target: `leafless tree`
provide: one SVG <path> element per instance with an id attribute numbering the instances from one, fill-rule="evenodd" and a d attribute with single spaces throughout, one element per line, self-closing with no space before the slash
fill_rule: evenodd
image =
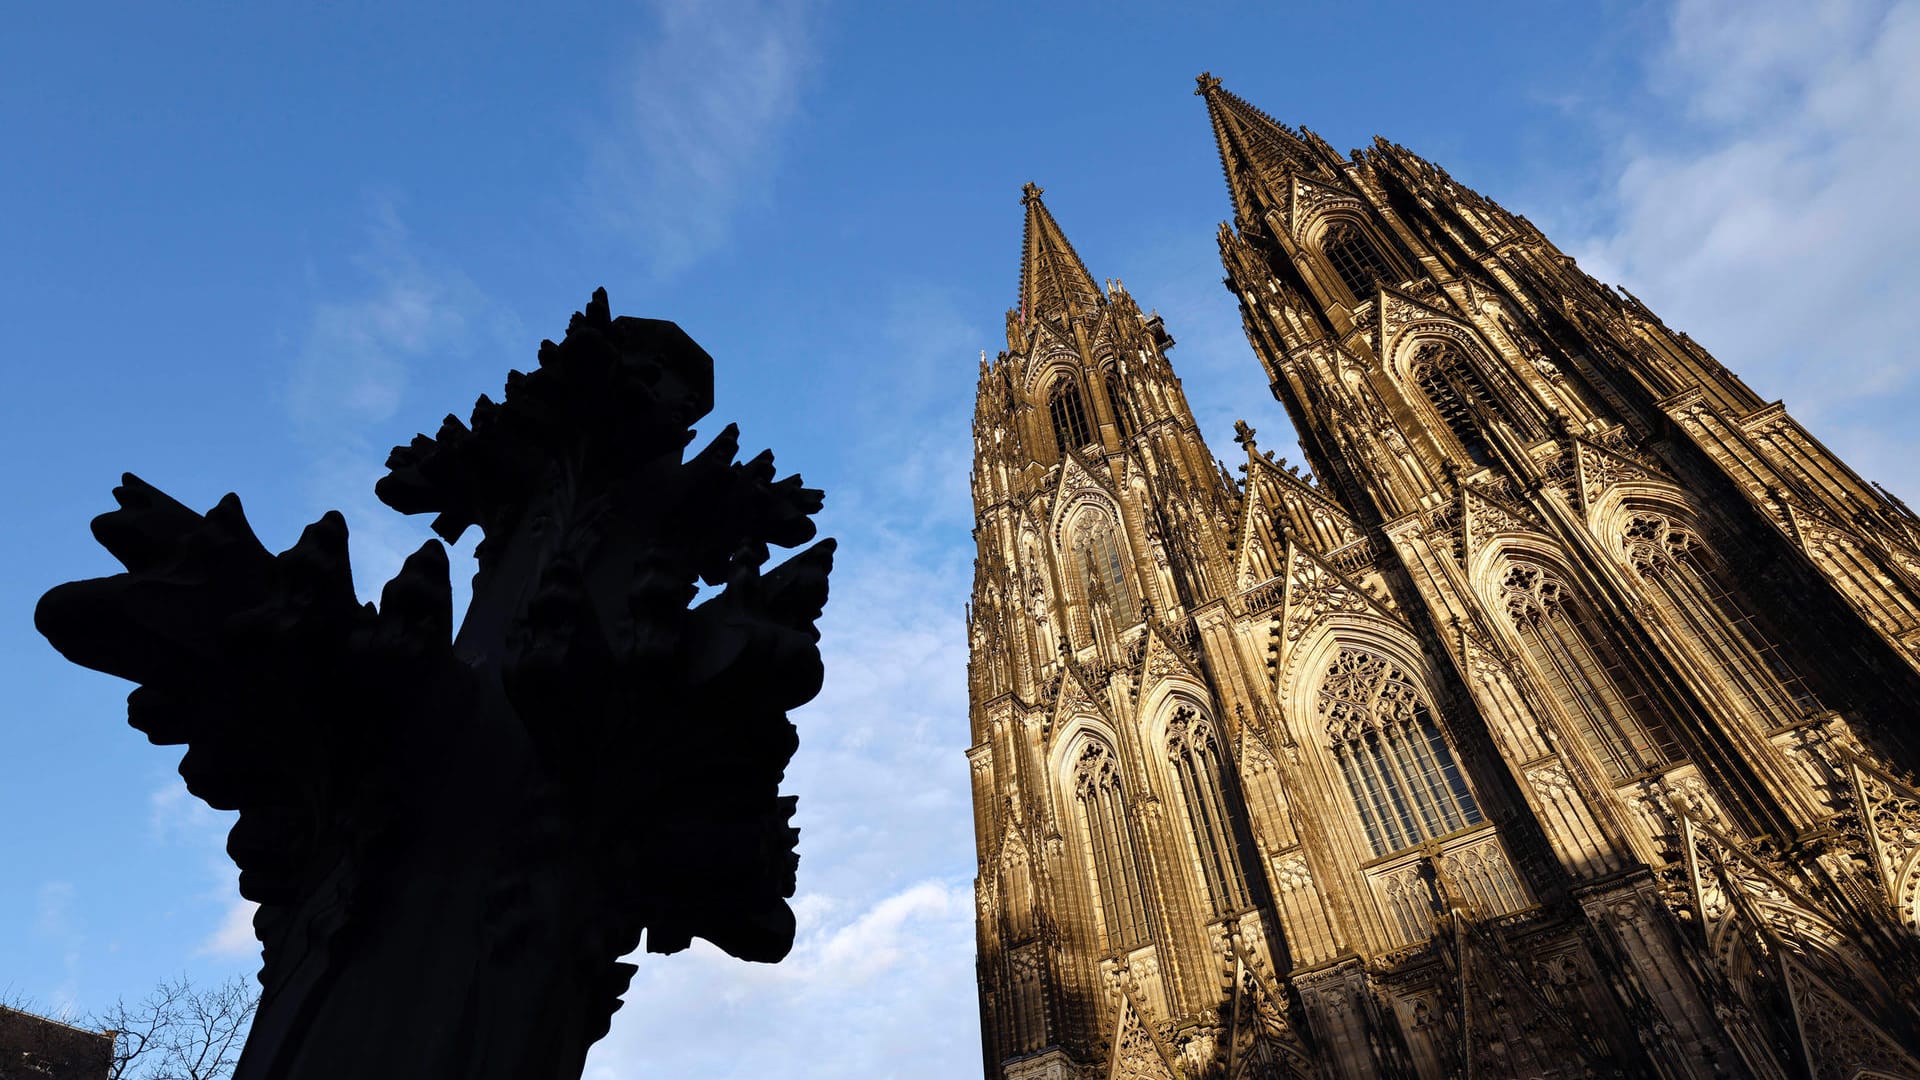
<path id="1" fill-rule="evenodd" d="M 233 1073 L 260 995 L 251 978 L 236 976 L 205 989 L 195 988 L 184 975 L 160 983 L 145 999 L 131 1005 L 124 999 L 88 1020 L 89 1026 L 116 1033 L 115 1056 L 108 1080 L 224 1080 Z"/>

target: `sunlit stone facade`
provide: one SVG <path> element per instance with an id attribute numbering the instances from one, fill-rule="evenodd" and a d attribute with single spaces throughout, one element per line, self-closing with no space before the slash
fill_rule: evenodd
<path id="1" fill-rule="evenodd" d="M 1387 141 L 1345 159 L 1311 133 L 1283 126 L 1202 77 L 1234 210 L 1219 247 L 1253 350 L 1299 433 L 1311 472 L 1274 460 L 1242 425 L 1237 476 L 1205 446 L 1168 358 L 1173 339 L 1117 282 L 1097 285 L 1030 184 L 1018 308 L 1008 314 L 1008 350 L 981 368 L 975 425 L 976 585 L 968 613 L 980 992 L 986 1075 L 1024 1080 L 1122 1077 L 1915 1077 L 1919 896 L 1920 518 L 1848 469 L 1792 419 L 1634 299 L 1587 278 L 1534 227 Z"/>

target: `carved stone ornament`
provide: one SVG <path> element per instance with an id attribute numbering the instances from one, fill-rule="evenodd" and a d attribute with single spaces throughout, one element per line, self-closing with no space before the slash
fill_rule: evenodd
<path id="1" fill-rule="evenodd" d="M 1537 532 L 1538 528 L 1518 512 L 1478 493 L 1469 488 L 1463 492 L 1462 516 L 1466 538 L 1466 549 L 1469 556 L 1481 550 L 1496 534 Z"/>
<path id="2" fill-rule="evenodd" d="M 1364 592 L 1315 559 L 1296 548 L 1288 574 L 1285 615 L 1285 638 L 1290 642 L 1298 640 L 1315 619 L 1326 614 L 1340 612 L 1365 612 L 1373 609 Z"/>
<path id="3" fill-rule="evenodd" d="M 1580 440 L 1575 440 L 1575 447 L 1578 484 L 1583 504 L 1590 506 L 1612 487 L 1624 481 L 1651 479 L 1651 474 L 1646 468 L 1616 453 L 1601 449 Z"/>
<path id="4" fill-rule="evenodd" d="M 454 418 L 392 453 L 376 494 L 399 512 L 434 514 L 433 530 L 448 541 L 481 527 L 471 604 L 453 641 L 447 554 L 437 540 L 414 552 L 374 606 L 356 600 L 342 515 L 330 511 L 278 556 L 260 545 L 233 494 L 202 516 L 129 474 L 92 530 L 127 572 L 55 587 L 40 601 L 35 624 L 73 662 L 132 680 L 128 721 L 157 744 L 186 746 L 179 770 L 194 796 L 239 815 L 228 841 L 264 952 L 262 1000 L 235 1078 L 576 1078 L 636 968 L 617 959 L 639 947 L 678 952 L 697 935 L 746 960 L 778 961 L 794 943 L 795 799 L 778 791 L 798 736 L 785 714 L 817 694 L 823 673 L 814 624 L 826 599 L 833 541 L 825 540 L 763 575 L 770 548 L 810 541 L 822 493 L 776 476 L 770 452 L 740 464 L 732 425 L 689 459 L 690 425 L 712 408 L 712 359 L 671 322 L 612 316 L 600 290 L 558 344 L 543 342 L 535 372 L 510 372 L 503 402 L 480 397 L 469 426 Z M 699 581 L 724 589 L 691 608 Z"/>

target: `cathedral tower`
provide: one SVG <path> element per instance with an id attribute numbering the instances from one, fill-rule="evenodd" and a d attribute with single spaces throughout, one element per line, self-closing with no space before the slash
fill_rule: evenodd
<path id="1" fill-rule="evenodd" d="M 1204 76 L 1200 81 L 1234 207 L 1219 244 L 1250 342 L 1297 430 L 1311 473 L 1276 462 L 1242 424 L 1243 478 L 1215 466 L 1166 359 L 1172 340 L 1116 283 L 1098 287 L 1029 185 L 1019 307 L 1008 315 L 1008 351 L 982 367 L 975 424 L 976 583 L 969 618 L 982 1019 L 990 1077 L 1919 1076 L 1920 791 L 1914 787 L 1920 678 L 1920 518 L 1858 477 L 1785 414 L 1633 299 L 1588 279 L 1536 229 L 1393 143 L 1342 158 L 1314 134 L 1279 124 Z"/>

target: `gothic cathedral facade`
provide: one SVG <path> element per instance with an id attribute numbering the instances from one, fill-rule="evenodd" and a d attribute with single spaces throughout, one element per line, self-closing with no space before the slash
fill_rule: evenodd
<path id="1" fill-rule="evenodd" d="M 1234 205 L 1218 247 L 1253 349 L 1298 432 L 1311 472 L 1275 460 L 1242 424 L 1243 476 L 1224 469 L 1204 442 L 1168 358 L 1172 336 L 1115 281 L 1099 286 L 1029 184 L 1018 308 L 1008 314 L 1006 351 L 981 367 L 975 421 L 976 582 L 968 612 L 980 998 L 986 1073 L 996 1080 L 1245 1077 L 1920 1077 L 1920 789 L 1920 517 L 1854 473 L 1789 416 L 1633 298 L 1586 277 L 1533 226 L 1385 140 L 1344 159 L 1314 134 L 1279 124 L 1203 75 L 1200 82 Z"/>

